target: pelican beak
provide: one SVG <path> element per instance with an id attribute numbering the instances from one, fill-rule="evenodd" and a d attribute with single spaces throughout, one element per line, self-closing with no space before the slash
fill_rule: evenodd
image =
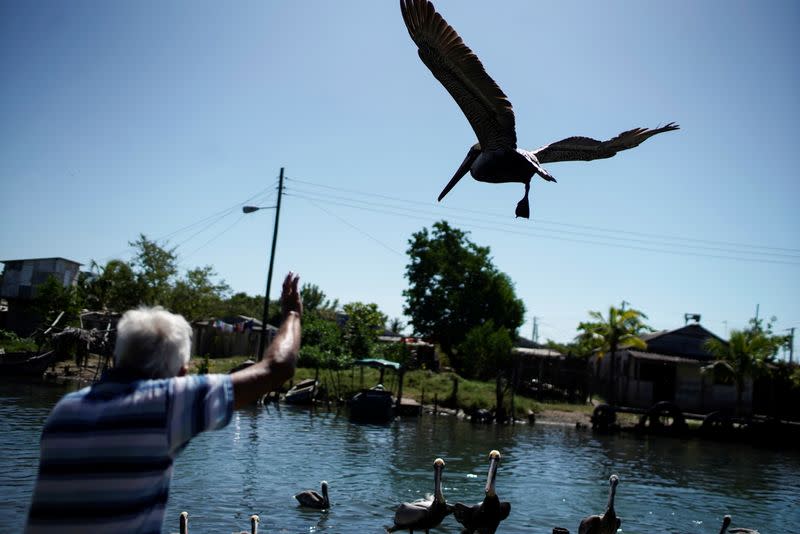
<path id="1" fill-rule="evenodd" d="M 485 492 L 487 496 L 492 496 L 496 495 L 495 482 L 497 471 L 499 464 L 501 455 L 498 451 L 494 450 L 490 453 L 490 465 L 486 483 Z"/>
<path id="2" fill-rule="evenodd" d="M 616 488 L 619 482 L 619 479 L 617 475 L 611 475 L 609 482 L 610 482 L 610 486 L 609 497 L 607 506 L 609 509 L 613 509 L 616 490 Z"/>
<path id="3" fill-rule="evenodd" d="M 439 195 L 437 200 L 441 201 L 444 197 L 460 180 L 470 169 L 473 163 L 480 153 L 480 149 L 472 147 L 469 151 L 464 160 L 454 175 Z"/>

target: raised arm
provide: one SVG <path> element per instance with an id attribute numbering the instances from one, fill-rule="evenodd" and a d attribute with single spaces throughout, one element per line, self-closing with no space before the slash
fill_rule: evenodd
<path id="1" fill-rule="evenodd" d="M 232 374 L 235 407 L 239 408 L 253 403 L 270 391 L 274 390 L 294 375 L 301 339 L 302 302 L 298 288 L 299 277 L 291 271 L 284 279 L 280 301 L 282 309 L 283 321 L 273 341 L 265 350 L 262 360 L 247 368 Z"/>

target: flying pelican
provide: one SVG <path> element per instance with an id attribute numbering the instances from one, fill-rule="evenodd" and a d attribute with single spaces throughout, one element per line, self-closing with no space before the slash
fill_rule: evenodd
<path id="1" fill-rule="evenodd" d="M 516 216 L 528 218 L 530 213 L 528 197 L 532 177 L 537 174 L 545 180 L 555 182 L 555 178 L 541 165 L 547 163 L 565 161 L 586 161 L 613 157 L 617 152 L 635 147 L 650 137 L 659 133 L 679 129 L 678 125 L 671 123 L 655 129 L 635 128 L 621 133 L 610 140 L 600 141 L 586 137 L 570 137 L 530 151 L 517 148 L 514 113 L 510 101 L 496 83 L 486 72 L 480 60 L 464 43 L 457 33 L 435 10 L 429 0 L 400 0 L 401 12 L 410 36 L 419 49 L 418 53 L 422 61 L 456 101 L 472 127 L 479 141 L 472 146 L 462 164 L 438 197 L 439 202 L 468 171 L 475 180 L 491 183 L 521 182 L 525 187 L 525 193 L 515 210 Z"/>
<path id="2" fill-rule="evenodd" d="M 321 481 L 321 487 L 322 495 L 313 490 L 307 490 L 294 495 L 294 498 L 297 499 L 302 506 L 318 509 L 327 509 L 330 507 L 330 503 L 328 495 L 328 485 L 327 481 Z"/>
<path id="3" fill-rule="evenodd" d="M 730 515 L 725 515 L 723 519 L 723 523 L 719 534 L 759 534 L 758 530 L 746 528 L 736 528 L 728 529 L 729 526 L 732 520 Z"/>
<path id="4" fill-rule="evenodd" d="M 431 528 L 437 527 L 450 512 L 442 492 L 442 474 L 445 463 L 440 457 L 434 461 L 434 494 L 424 499 L 420 499 L 409 503 L 403 503 L 396 509 L 393 526 L 386 529 L 388 533 L 400 530 L 407 530 L 412 533 L 416 530 L 422 530 L 427 534 Z"/>
<path id="5" fill-rule="evenodd" d="M 188 534 L 188 512 L 184 511 L 180 513 L 179 524 L 179 530 L 180 534 Z"/>
<path id="6" fill-rule="evenodd" d="M 617 475 L 611 475 L 609 480 L 610 486 L 607 508 L 605 512 L 602 516 L 598 515 L 589 516 L 583 519 L 580 524 L 578 534 L 615 534 L 620 527 L 621 521 L 616 515 L 614 508 L 614 503 L 616 488 L 620 480 Z"/>
<path id="7" fill-rule="evenodd" d="M 456 520 L 463 525 L 462 533 L 468 534 L 476 532 L 483 534 L 493 534 L 498 527 L 500 522 L 509 517 L 511 506 L 509 502 L 500 502 L 496 492 L 495 481 L 501 457 L 499 451 L 493 450 L 489 453 L 490 463 L 485 490 L 485 497 L 482 502 L 471 507 L 459 502 L 452 506 Z"/>

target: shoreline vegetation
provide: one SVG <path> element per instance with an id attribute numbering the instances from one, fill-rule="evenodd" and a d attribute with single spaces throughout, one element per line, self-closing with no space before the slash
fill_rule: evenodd
<path id="1" fill-rule="evenodd" d="M 455 414 L 459 410 L 469 413 L 476 409 L 492 410 L 495 406 L 495 382 L 467 380 L 451 372 L 435 372 L 428 370 L 411 370 L 404 374 L 402 397 L 414 400 L 422 405 L 426 413 L 436 410 L 443 414 Z M 331 405 L 343 402 L 356 391 L 376 385 L 379 379 L 379 371 L 371 368 L 344 369 L 336 371 L 328 369 L 318 369 L 298 367 L 293 380 L 284 384 L 281 393 L 302 380 L 316 377 L 327 394 Z M 591 427 L 590 419 L 595 404 L 574 404 L 541 402 L 517 394 L 514 399 L 514 412 L 516 421 L 527 421 L 530 414 L 534 414 L 536 422 L 564 424 L 573 426 L 580 425 Z M 102 375 L 103 363 L 101 356 L 90 354 L 84 366 L 78 367 L 73 360 L 59 362 L 45 373 L 45 381 L 59 383 L 76 383 L 82 387 L 91 383 Z M 189 365 L 189 372 L 197 375 L 207 364 L 207 373 L 227 373 L 247 360 L 246 356 L 207 359 L 193 355 Z M 384 386 L 396 393 L 398 376 L 392 371 L 386 371 L 384 378 Z M 452 399 L 455 379 L 458 383 L 456 397 Z M 510 395 L 506 394 L 507 407 L 510 411 Z"/>

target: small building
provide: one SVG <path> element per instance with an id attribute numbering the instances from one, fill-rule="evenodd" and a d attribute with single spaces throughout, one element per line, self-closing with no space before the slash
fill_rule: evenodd
<path id="1" fill-rule="evenodd" d="M 202 357 L 207 355 L 214 358 L 248 355 L 258 360 L 257 354 L 262 328 L 262 321 L 252 317 L 239 315 L 235 316 L 192 322 L 193 335 L 192 344 L 192 354 Z M 267 325 L 266 340 L 267 347 L 276 334 L 278 329 L 271 325 Z"/>
<path id="2" fill-rule="evenodd" d="M 41 319 L 34 309 L 33 304 L 39 286 L 45 282 L 52 276 L 64 286 L 76 286 L 81 263 L 60 257 L 11 260 L 0 260 L 4 264 L 4 268 L 0 288 L 0 298 L 7 300 L 7 309 L 5 313 L 4 328 L 11 330 L 20 335 L 28 336 L 40 325 Z"/>
<path id="3" fill-rule="evenodd" d="M 556 350 L 535 343 L 520 337 L 512 351 L 517 367 L 517 389 L 521 393 L 539 400 L 552 400 L 572 402 L 580 402 L 586 399 L 588 393 L 587 370 L 587 363 L 586 359 L 563 354 Z"/>
<path id="4" fill-rule="evenodd" d="M 704 373 L 700 369 L 714 361 L 714 357 L 704 347 L 705 341 L 710 338 L 721 339 L 698 323 L 691 323 L 677 329 L 657 332 L 641 336 L 647 344 L 647 350 L 623 348 L 616 351 L 615 364 L 615 387 L 616 403 L 625 406 L 647 408 L 660 401 L 674 402 L 683 412 L 706 413 L 723 409 L 736 409 L 736 388 L 734 383 L 712 372 Z M 606 392 L 612 358 L 607 355 L 600 360 L 595 355 L 590 360 L 602 386 L 600 392 Z M 751 412 L 753 393 L 752 381 L 747 380 L 743 393 L 743 410 Z"/>

